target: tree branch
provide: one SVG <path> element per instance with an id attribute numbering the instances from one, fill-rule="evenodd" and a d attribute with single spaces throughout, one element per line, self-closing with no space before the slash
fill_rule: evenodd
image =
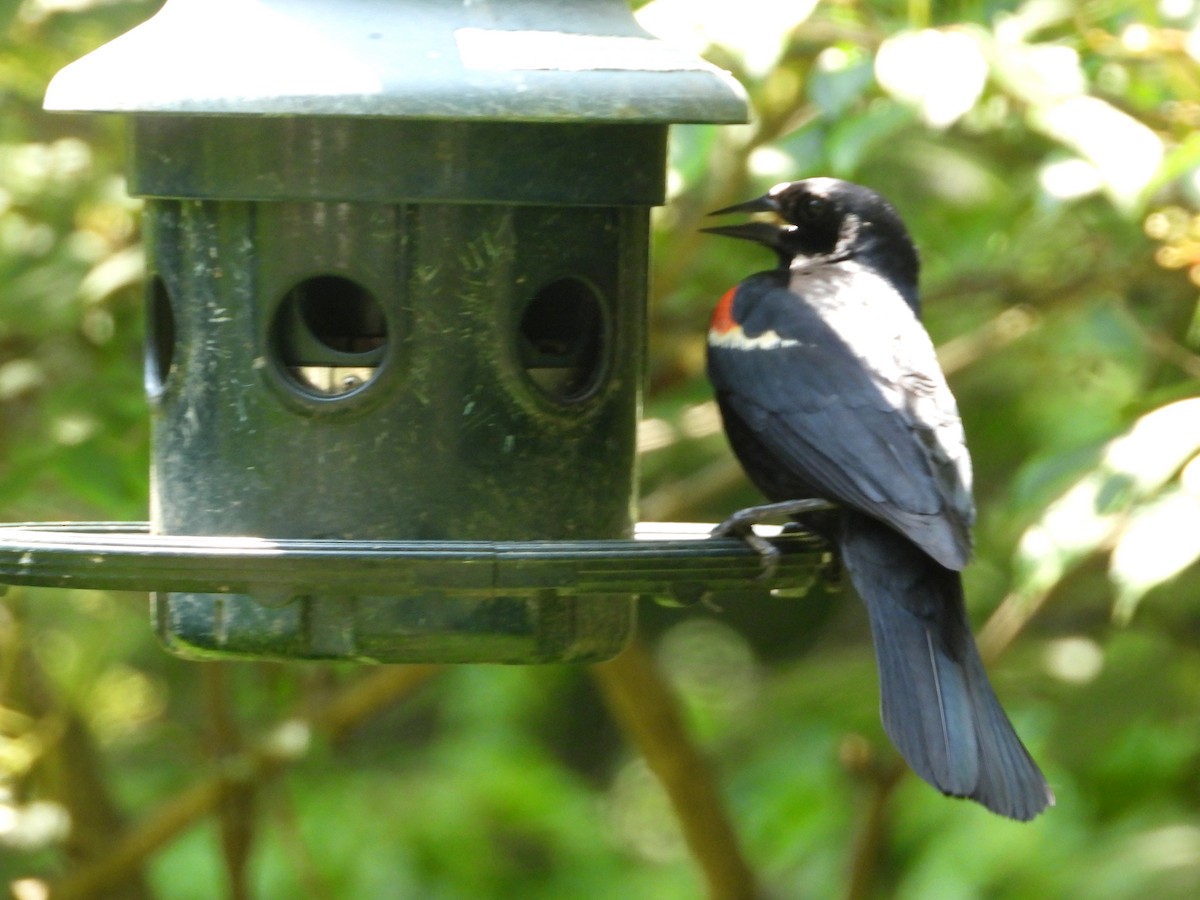
<path id="1" fill-rule="evenodd" d="M 248 866 L 256 828 L 255 810 L 256 790 L 252 781 L 225 781 L 223 794 L 217 810 L 220 829 L 221 849 L 229 887 L 230 900 L 249 900 Z M 244 751 L 242 736 L 229 700 L 228 680 L 231 666 L 221 660 L 201 666 L 201 684 L 206 714 L 207 739 L 210 756 L 219 770 L 227 759 L 233 758 Z"/>
<path id="2" fill-rule="evenodd" d="M 111 892 L 138 870 L 145 860 L 217 809 L 231 784 L 259 786 L 285 769 L 288 764 L 304 755 L 309 737 L 315 733 L 333 742 L 415 689 L 439 670 L 437 666 L 384 666 L 361 678 L 306 715 L 281 722 L 261 742 L 225 759 L 220 770 L 170 800 L 109 846 L 105 856 L 51 886 L 50 896 L 58 900 L 77 900 L 114 896 Z"/>
<path id="3" fill-rule="evenodd" d="M 706 878 L 710 900 L 749 900 L 758 896 L 756 881 L 742 853 L 733 826 L 727 816 L 710 769 L 688 735 L 676 699 L 642 643 L 636 641 L 614 660 L 593 667 L 592 671 L 614 718 L 661 782 L 679 819 L 687 845 Z"/>

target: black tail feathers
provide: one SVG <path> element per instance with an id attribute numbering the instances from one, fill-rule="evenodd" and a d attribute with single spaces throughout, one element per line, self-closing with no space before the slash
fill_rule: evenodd
<path id="1" fill-rule="evenodd" d="M 991 687 L 966 619 L 959 573 L 943 567 L 888 526 L 856 513 L 847 513 L 839 542 L 844 565 L 868 610 L 880 676 L 882 717 L 886 732 L 914 771 L 945 794 L 973 799 L 1001 816 L 1028 821 L 1054 802 L 1053 793 L 1014 730 Z"/>

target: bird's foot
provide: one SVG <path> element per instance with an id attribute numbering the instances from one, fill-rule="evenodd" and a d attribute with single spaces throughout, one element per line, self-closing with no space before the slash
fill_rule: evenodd
<path id="1" fill-rule="evenodd" d="M 771 542 L 754 531 L 752 522 L 736 521 L 738 513 L 718 525 L 711 533 L 716 537 L 732 537 L 740 540 L 760 556 L 762 570 L 756 578 L 759 582 L 772 580 L 777 573 L 781 552 Z"/>
<path id="2" fill-rule="evenodd" d="M 771 518 L 832 510 L 835 504 L 819 499 L 801 499 L 747 507 L 732 514 L 713 529 L 712 535 L 716 537 L 733 537 L 741 540 L 759 555 L 762 565 L 762 571 L 756 580 L 769 581 L 777 574 L 781 552 L 776 546 L 753 530 L 753 526 Z M 800 527 L 797 523 L 788 523 Z"/>

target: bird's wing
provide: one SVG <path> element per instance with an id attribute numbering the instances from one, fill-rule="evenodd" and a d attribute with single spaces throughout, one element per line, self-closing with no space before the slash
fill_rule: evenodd
<path id="1" fill-rule="evenodd" d="M 710 331 L 710 376 L 720 396 L 776 458 L 800 480 L 828 497 L 888 522 L 947 567 L 963 568 L 970 554 L 970 529 L 973 519 L 970 464 L 955 401 L 938 366 L 934 349 L 923 327 L 898 293 L 872 273 L 841 266 L 794 272 L 788 285 L 772 274 L 752 277 L 740 286 L 724 332 Z"/>

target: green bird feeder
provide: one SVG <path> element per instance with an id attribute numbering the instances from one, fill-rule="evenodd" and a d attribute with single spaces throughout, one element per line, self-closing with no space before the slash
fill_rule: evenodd
<path id="1" fill-rule="evenodd" d="M 632 631 L 636 594 L 686 597 L 752 585 L 758 562 L 734 541 L 632 541 L 637 420 L 644 358 L 649 209 L 663 202 L 668 123 L 743 121 L 746 101 L 732 78 L 642 32 L 622 0 L 439 2 L 427 0 L 170 0 L 153 19 L 59 72 L 45 96 L 47 110 L 126 113 L 131 130 L 130 190 L 146 198 L 147 290 L 146 387 L 152 421 L 151 507 L 149 525 L 10 526 L 0 529 L 0 582 L 151 590 L 155 627 L 170 650 L 185 656 L 520 663 L 600 660 L 618 653 Z"/>

